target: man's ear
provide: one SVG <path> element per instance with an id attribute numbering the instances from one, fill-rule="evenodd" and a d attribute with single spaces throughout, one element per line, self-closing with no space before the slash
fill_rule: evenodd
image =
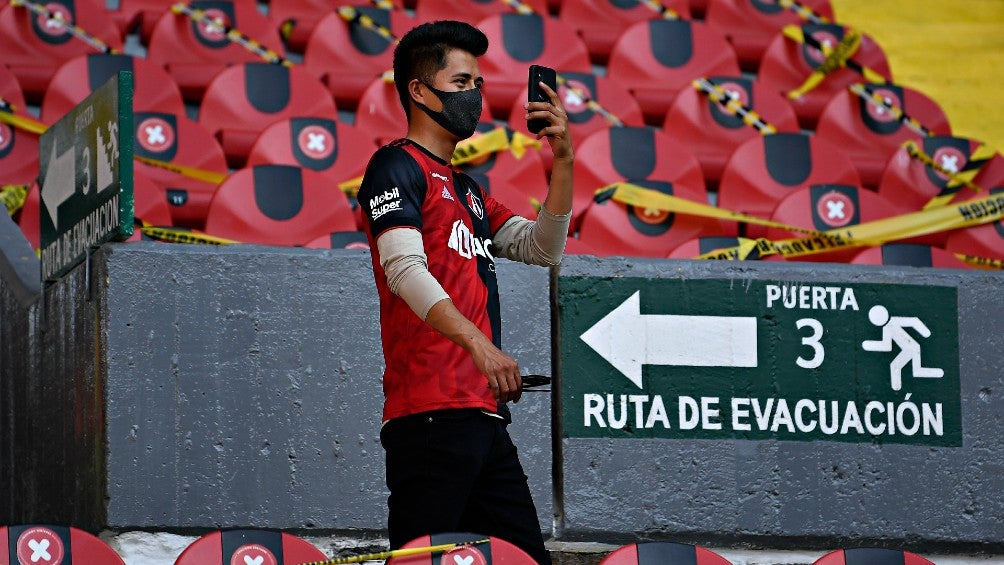
<path id="1" fill-rule="evenodd" d="M 412 79 L 408 85 L 408 91 L 410 99 L 419 103 L 427 105 L 427 101 L 425 99 L 425 90 L 421 88 L 422 84 L 418 79 Z"/>

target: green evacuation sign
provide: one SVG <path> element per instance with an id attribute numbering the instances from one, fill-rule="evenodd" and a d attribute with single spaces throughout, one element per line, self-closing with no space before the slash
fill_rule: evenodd
<path id="1" fill-rule="evenodd" d="M 99 88 L 40 136 L 41 212 L 41 273 L 43 282 L 52 282 L 83 261 L 91 247 L 113 239 L 125 239 L 133 233 L 133 180 L 132 73 L 120 72 Z"/>
<path id="2" fill-rule="evenodd" d="M 961 413 L 958 344 L 957 290 L 953 287 L 742 280 L 662 280 L 623 278 L 561 277 L 559 282 L 561 389 L 564 437 L 707 439 L 729 438 L 890 443 L 961 446 Z"/>

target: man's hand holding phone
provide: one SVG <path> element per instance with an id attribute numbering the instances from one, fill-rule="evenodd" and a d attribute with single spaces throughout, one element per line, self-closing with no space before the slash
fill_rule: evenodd
<path id="1" fill-rule="evenodd" d="M 556 159 L 571 158 L 573 153 L 568 127 L 567 114 L 558 96 L 556 74 L 554 70 L 540 65 L 530 65 L 528 79 L 528 100 L 525 105 L 528 130 L 537 135 L 537 139 L 547 138 Z"/>

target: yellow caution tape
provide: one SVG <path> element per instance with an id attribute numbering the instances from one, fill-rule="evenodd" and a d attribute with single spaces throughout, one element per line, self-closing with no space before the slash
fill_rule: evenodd
<path id="1" fill-rule="evenodd" d="M 535 14 L 536 13 L 532 8 L 532 7 L 519 0 L 502 0 L 503 3 L 510 7 L 515 11 L 520 14 L 525 15 Z"/>
<path id="2" fill-rule="evenodd" d="M 860 34 L 853 30 L 848 29 L 843 37 L 835 48 L 820 43 L 812 39 L 815 43 L 814 47 L 818 49 L 825 55 L 825 59 L 819 67 L 811 72 L 802 85 L 788 93 L 789 98 L 796 99 L 815 88 L 832 72 L 847 65 L 848 60 L 854 55 L 860 46 L 861 40 Z M 794 39 L 800 43 L 810 42 L 810 37 L 804 33 L 801 27 L 789 25 L 782 29 L 786 37 Z"/>
<path id="3" fill-rule="evenodd" d="M 9 215 L 13 216 L 18 211 L 22 208 L 26 200 L 29 187 L 28 185 L 5 185 L 0 188 L 0 200 L 8 210 Z"/>
<path id="4" fill-rule="evenodd" d="M 202 10 L 194 8 L 184 3 L 175 3 L 170 8 L 173 13 L 186 16 L 193 21 L 203 24 L 217 31 L 224 33 L 226 38 L 231 42 L 239 45 L 269 63 L 278 64 L 289 67 L 293 66 L 292 62 L 286 59 L 273 50 L 236 29 L 226 25 L 222 22 L 211 17 Z"/>
<path id="5" fill-rule="evenodd" d="M 339 189 L 349 197 L 354 198 L 357 196 L 363 180 L 364 176 L 358 176 L 338 184 Z"/>
<path id="6" fill-rule="evenodd" d="M 794 11 L 802 19 L 809 22 L 819 24 L 829 23 L 828 19 L 812 10 L 812 9 L 802 4 L 796 0 L 777 0 L 777 4 L 782 7 Z"/>
<path id="7" fill-rule="evenodd" d="M 451 159 L 453 165 L 458 166 L 501 151 L 510 150 L 517 159 L 521 159 L 529 148 L 541 149 L 541 143 L 537 140 L 519 132 L 513 132 L 511 138 L 505 128 L 500 126 L 482 135 L 464 141 L 458 144 Z"/>
<path id="8" fill-rule="evenodd" d="M 929 209 L 824 232 L 815 236 L 774 241 L 770 241 L 762 238 L 757 240 L 757 247 L 760 257 L 775 254 L 790 258 L 864 246 L 877 246 L 893 241 L 993 222 L 1004 218 L 1004 194 L 996 194 L 984 198 L 953 205 Z M 699 259 L 711 258 L 704 254 Z"/>
<path id="9" fill-rule="evenodd" d="M 818 231 L 785 224 L 688 200 L 626 182 L 617 182 L 602 188 L 596 191 L 594 199 L 598 202 L 611 199 L 622 204 L 644 208 L 685 214 L 708 218 L 748 223 L 802 233 L 818 235 Z"/>
<path id="10" fill-rule="evenodd" d="M 858 83 L 849 87 L 850 91 L 870 103 L 875 105 L 891 114 L 893 118 L 903 123 L 922 136 L 926 137 L 934 135 L 932 131 L 924 126 L 917 120 L 909 116 L 899 107 L 877 93 L 864 84 Z"/>
<path id="11" fill-rule="evenodd" d="M 223 182 L 228 176 L 227 174 L 195 168 L 164 161 L 138 156 L 134 156 L 135 160 L 148 165 L 170 171 L 180 175 L 202 181 L 211 184 L 217 185 Z"/>
<path id="12" fill-rule="evenodd" d="M 338 9 L 338 13 L 341 18 L 349 23 L 357 22 L 365 28 L 375 32 L 389 42 L 396 45 L 400 40 L 390 29 L 378 24 L 369 16 L 364 14 L 355 8 L 350 6 L 343 6 Z"/>
<path id="13" fill-rule="evenodd" d="M 941 193 L 930 200 L 923 208 L 927 209 L 945 205 L 953 199 L 960 188 L 964 186 L 981 193 L 983 188 L 976 184 L 972 180 L 986 162 L 990 160 L 995 153 L 983 143 L 970 156 L 966 167 L 961 171 L 950 170 L 935 161 L 932 156 L 928 155 L 913 140 L 907 140 L 903 145 L 911 158 L 918 160 L 928 167 L 949 177 L 949 183 Z"/>
<path id="14" fill-rule="evenodd" d="M 12 113 L 14 107 L 0 97 L 0 122 L 5 123 L 15 128 L 34 134 L 39 135 L 48 129 L 47 125 L 39 121 Z"/>
<path id="15" fill-rule="evenodd" d="M 745 105 L 739 100 L 731 96 L 719 85 L 707 78 L 703 77 L 694 80 L 692 84 L 695 89 L 704 94 L 734 115 L 739 115 L 745 124 L 756 129 L 762 136 L 777 133 L 777 129 L 765 120 L 753 109 Z"/>
<path id="16" fill-rule="evenodd" d="M 954 253 L 955 257 L 973 267 L 988 270 L 1004 270 L 1004 259 L 997 259 L 970 255 L 959 253 Z"/>
<path id="17" fill-rule="evenodd" d="M 643 4 L 655 11 L 664 19 L 675 20 L 681 19 L 680 14 L 674 10 L 664 5 L 659 0 L 642 0 Z"/>
<path id="18" fill-rule="evenodd" d="M 608 121 L 614 127 L 624 127 L 624 122 L 611 112 L 607 110 L 586 93 L 568 82 L 566 78 L 559 74 L 556 78 L 558 85 L 564 86 L 575 96 L 584 102 L 588 108 Z"/>
<path id="19" fill-rule="evenodd" d="M 111 47 L 99 38 L 80 27 L 65 20 L 60 12 L 51 11 L 44 5 L 28 0 L 10 0 L 10 4 L 15 7 L 23 7 L 36 14 L 56 22 L 66 30 L 70 34 L 86 43 L 100 52 L 113 54 L 121 52 Z"/>
<path id="20" fill-rule="evenodd" d="M 217 245 L 226 245 L 235 244 L 240 242 L 232 240 L 195 232 L 180 228 L 163 227 L 159 227 L 144 223 L 140 229 L 143 234 L 155 240 L 173 243 L 202 244 Z"/>

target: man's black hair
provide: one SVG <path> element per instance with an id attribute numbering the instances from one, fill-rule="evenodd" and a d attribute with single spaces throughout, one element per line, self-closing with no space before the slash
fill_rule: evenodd
<path id="1" fill-rule="evenodd" d="M 420 25 L 407 32 L 401 39 L 394 51 L 393 69 L 397 91 L 406 114 L 410 113 L 408 85 L 415 78 L 427 83 L 432 83 L 435 73 L 447 66 L 446 56 L 447 51 L 454 48 L 466 51 L 477 57 L 484 55 L 488 47 L 488 40 L 484 33 L 467 23 L 449 20 L 441 20 Z"/>

